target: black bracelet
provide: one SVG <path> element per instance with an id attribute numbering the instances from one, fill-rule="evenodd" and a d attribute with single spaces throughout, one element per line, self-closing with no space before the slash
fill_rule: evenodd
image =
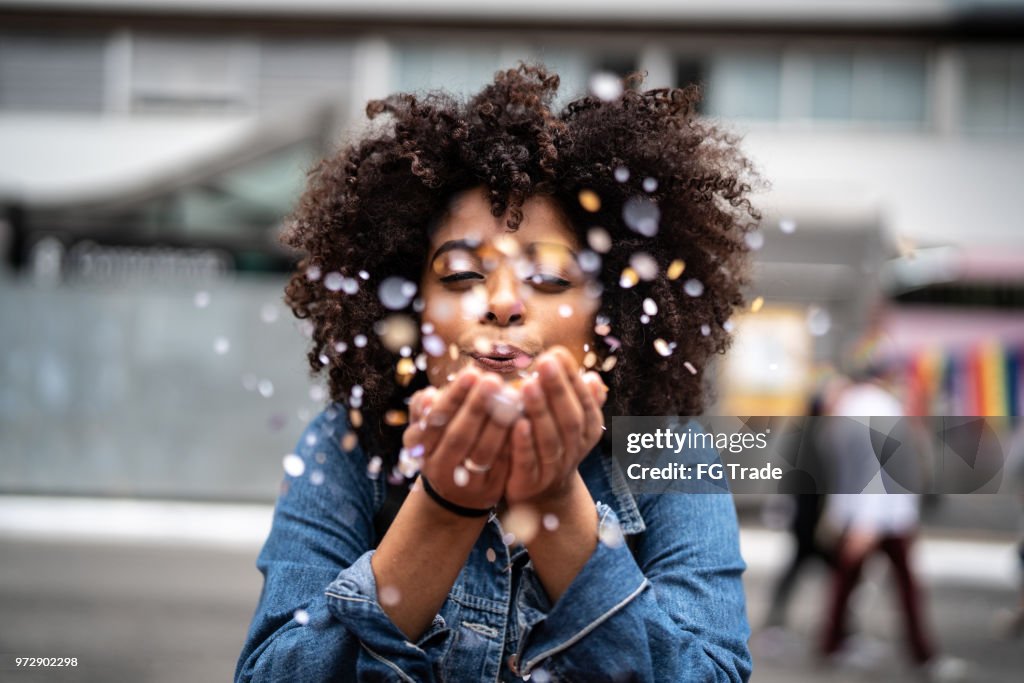
<path id="1" fill-rule="evenodd" d="M 419 477 L 424 490 L 430 498 L 442 507 L 451 512 L 459 516 L 471 518 L 476 518 L 491 514 L 492 508 L 480 509 L 465 507 L 451 502 L 440 495 L 429 483 L 425 476 L 421 472 Z"/>

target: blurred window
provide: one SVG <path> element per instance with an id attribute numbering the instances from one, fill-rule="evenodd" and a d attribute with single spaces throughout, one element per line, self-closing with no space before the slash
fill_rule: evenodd
<path id="1" fill-rule="evenodd" d="M 921 125 L 925 122 L 927 113 L 927 66 L 925 53 L 872 51 L 855 51 L 810 53 L 809 58 L 811 75 L 809 117 L 813 120 L 886 124 Z"/>
<path id="2" fill-rule="evenodd" d="M 313 150 L 309 144 L 290 146 L 258 161 L 227 172 L 199 185 L 189 186 L 176 193 L 170 203 L 165 199 L 155 202 L 151 208 L 162 214 L 162 232 L 180 237 L 206 239 L 240 238 L 251 239 L 263 236 L 268 229 L 277 225 L 290 210 L 303 189 L 306 179 L 305 171 L 312 165 Z"/>
<path id="3" fill-rule="evenodd" d="M 342 101 L 350 94 L 352 83 L 351 47 L 337 40 L 264 39 L 260 47 L 259 74 L 259 105 L 262 110 L 279 110 L 293 112 L 297 106 Z"/>
<path id="4" fill-rule="evenodd" d="M 997 51 L 981 51 L 964 54 L 962 114 L 962 126 L 966 132 L 1024 132 L 1024 50 L 1001 50 Z"/>
<path id="5" fill-rule="evenodd" d="M 106 39 L 100 36 L 66 35 L 19 35 L 0 32 L 0 110 L 15 111 L 55 111 L 100 112 L 104 105 L 104 78 Z"/>
<path id="6" fill-rule="evenodd" d="M 701 107 L 710 115 L 759 121 L 795 120 L 813 122 L 848 122 L 887 125 L 923 125 L 927 115 L 927 61 L 924 52 L 848 50 L 831 52 L 809 52 L 805 51 L 721 54 L 704 56 L 682 56 L 676 60 L 676 83 L 681 86 L 697 83 L 705 85 L 705 97 Z M 782 107 L 784 93 L 787 99 Z"/>
<path id="7" fill-rule="evenodd" d="M 224 37 L 135 35 L 133 43 L 130 92 L 133 111 L 142 112 L 199 113 L 235 113 L 253 109 L 257 88 L 259 49 L 254 41 Z"/>
<path id="8" fill-rule="evenodd" d="M 711 115 L 732 118 L 763 120 L 777 120 L 779 116 L 781 77 L 781 59 L 779 53 L 751 54 L 716 55 L 709 61 L 707 75 L 706 100 L 706 112 Z"/>
<path id="9" fill-rule="evenodd" d="M 434 47 L 424 45 L 399 48 L 394 81 L 398 91 L 423 91 L 443 88 L 454 93 L 468 94 L 476 91 L 492 80 L 495 72 L 504 66 L 500 46 L 492 45 Z"/>

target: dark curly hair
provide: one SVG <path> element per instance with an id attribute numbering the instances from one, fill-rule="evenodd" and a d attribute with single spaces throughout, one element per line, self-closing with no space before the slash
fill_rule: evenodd
<path id="1" fill-rule="evenodd" d="M 723 325 L 744 301 L 748 255 L 744 234 L 755 229 L 761 216 L 746 198 L 758 176 L 736 147 L 737 139 L 697 116 L 698 88 L 638 90 L 642 76 L 631 74 L 621 95 L 609 101 L 591 95 L 574 100 L 558 113 L 550 109 L 560 78 L 539 65 L 523 65 L 497 74 L 493 82 L 465 101 L 443 92 L 395 95 L 368 103 L 367 116 L 391 115 L 356 142 L 317 164 L 281 241 L 305 254 L 286 288 L 286 300 L 313 340 L 308 356 L 313 375 L 327 370 L 331 399 L 361 409 L 362 425 L 356 428 L 364 450 L 392 465 L 400 449 L 403 426 L 384 419 L 389 410 L 404 410 L 409 395 L 428 384 L 425 372 L 417 372 L 410 383 L 396 381 L 399 354 L 387 349 L 374 332 L 375 323 L 392 313 L 378 298 L 379 283 L 394 275 L 418 281 L 426 266 L 431 230 L 455 193 L 482 185 L 488 189 L 494 216 L 508 215 L 507 228 L 517 229 L 524 200 L 533 195 L 548 195 L 560 206 L 584 245 L 590 228 L 600 225 L 611 237 L 611 249 L 602 255 L 598 278 L 603 288 L 597 333 L 612 335 L 595 348 L 610 392 L 604 415 L 699 415 L 705 408 L 704 370 L 712 354 L 725 352 L 731 337 Z M 660 266 L 657 275 L 630 288 L 620 288 L 620 277 L 635 252 L 647 252 Z M 630 229 L 622 215 L 631 199 L 661 211 L 657 231 Z M 640 319 L 646 296 L 657 302 L 658 312 L 644 325 Z M 580 193 L 588 189 L 600 200 L 597 212 L 581 206 Z M 670 279 L 668 269 L 676 259 L 685 262 L 685 275 Z M 704 286 L 697 297 L 683 291 L 691 277 Z M 414 302 L 407 313 L 419 324 L 422 302 Z M 620 342 L 614 367 L 603 362 Z M 324 286 L 327 273 L 333 273 L 335 286 Z M 366 335 L 365 345 L 352 343 L 357 335 Z M 338 274 L 349 281 L 338 289 Z"/>

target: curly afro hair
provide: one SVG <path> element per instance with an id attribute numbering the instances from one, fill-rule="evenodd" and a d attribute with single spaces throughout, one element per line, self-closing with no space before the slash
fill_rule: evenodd
<path id="1" fill-rule="evenodd" d="M 737 149 L 735 138 L 697 116 L 698 88 L 639 90 L 641 75 L 628 76 L 622 95 L 609 101 L 591 95 L 574 100 L 558 112 L 551 109 L 560 78 L 539 65 L 523 65 L 496 74 L 494 82 L 464 101 L 444 92 L 394 95 L 367 103 L 368 117 L 388 116 L 357 141 L 317 165 L 281 241 L 305 254 L 286 287 L 286 300 L 313 340 L 308 358 L 313 374 L 328 373 L 330 398 L 350 407 L 363 451 L 393 465 L 401 447 L 402 423 L 387 412 L 405 409 L 409 395 L 428 384 L 424 371 L 403 382 L 395 375 L 399 358 L 374 332 L 376 323 L 392 313 L 378 298 L 379 283 L 394 275 L 418 280 L 426 267 L 431 231 L 455 193 L 485 185 L 496 218 L 508 214 L 508 230 L 517 229 L 524 200 L 533 195 L 549 195 L 562 209 L 584 245 L 590 228 L 601 226 L 611 237 L 611 248 L 602 255 L 598 278 L 603 290 L 596 332 L 606 340 L 595 348 L 609 393 L 604 415 L 699 415 L 706 405 L 704 371 L 711 356 L 725 352 L 731 339 L 723 325 L 743 302 L 749 262 L 745 234 L 757 227 L 760 216 L 746 195 L 759 180 L 749 161 Z M 624 289 L 619 279 L 638 251 L 651 255 L 659 267 L 657 275 Z M 636 231 L 627 214 L 637 209 L 649 218 L 656 210 L 659 220 Z M 647 296 L 657 302 L 658 312 L 644 325 L 640 319 Z M 413 302 L 407 312 L 418 325 L 423 302 Z M 580 202 L 584 189 L 599 197 L 599 209 L 590 201 Z"/>

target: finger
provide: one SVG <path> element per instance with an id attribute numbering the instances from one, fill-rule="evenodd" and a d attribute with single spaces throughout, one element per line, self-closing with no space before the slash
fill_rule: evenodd
<path id="1" fill-rule="evenodd" d="M 560 351 L 554 350 L 548 359 L 542 360 L 540 370 L 541 380 L 549 410 L 553 414 L 557 424 L 565 456 L 572 460 L 576 458 L 582 442 L 583 424 L 584 413 L 570 379 L 575 373 L 574 369 L 566 372 L 565 365 L 559 357 Z M 545 461 L 545 454 L 541 451 L 541 461 Z"/>
<path id="2" fill-rule="evenodd" d="M 442 390 L 435 395 L 429 414 L 422 418 L 416 426 L 420 431 L 419 440 L 415 442 L 423 445 L 425 453 L 429 455 L 436 451 L 440 440 L 445 432 L 445 428 L 451 418 L 460 408 L 475 385 L 479 381 L 481 373 L 470 365 Z"/>
<path id="3" fill-rule="evenodd" d="M 522 400 L 519 391 L 507 386 L 502 387 L 487 399 L 487 415 L 475 445 L 471 449 L 465 465 L 472 473 L 476 469 L 478 474 L 488 474 L 478 471 L 482 468 L 490 469 L 505 446 L 511 427 L 522 413 Z"/>
<path id="4" fill-rule="evenodd" d="M 429 404 L 437 390 L 434 386 L 429 386 L 414 393 L 411 398 L 409 405 L 410 411 L 409 422 L 416 422 L 420 420 L 427 405 Z"/>
<path id="5" fill-rule="evenodd" d="M 606 395 L 603 383 L 595 372 L 589 372 L 581 377 L 577 375 L 580 388 L 578 392 L 582 390 L 583 396 L 581 402 L 584 412 L 584 426 L 583 435 L 586 447 L 591 448 L 600 439 L 604 424 L 602 409 Z"/>
<path id="6" fill-rule="evenodd" d="M 409 423 L 403 434 L 403 446 L 408 449 L 418 445 L 422 445 L 427 428 L 425 418 L 431 410 L 434 401 L 439 392 L 432 386 L 416 392 L 410 402 L 410 412 Z"/>
<path id="7" fill-rule="evenodd" d="M 510 485 L 520 490 L 524 487 L 530 488 L 536 484 L 539 472 L 537 457 L 531 432 L 531 421 L 524 417 L 516 421 L 511 434 L 511 445 L 509 477 Z"/>
<path id="8" fill-rule="evenodd" d="M 492 373 L 484 373 L 471 389 L 452 419 L 437 445 L 435 453 L 444 466 L 453 468 L 461 465 L 473 450 L 485 424 L 489 419 L 488 406 L 492 396 L 502 389 L 503 381 Z M 476 453 L 479 464 L 488 465 L 493 461 L 493 454 Z"/>
<path id="9" fill-rule="evenodd" d="M 539 378 L 530 378 L 523 384 L 524 409 L 531 422 L 531 430 L 533 437 L 533 445 L 536 452 L 536 459 L 540 467 L 539 480 L 545 482 L 553 479 L 560 466 L 564 450 L 557 425 L 549 409 Z"/>

